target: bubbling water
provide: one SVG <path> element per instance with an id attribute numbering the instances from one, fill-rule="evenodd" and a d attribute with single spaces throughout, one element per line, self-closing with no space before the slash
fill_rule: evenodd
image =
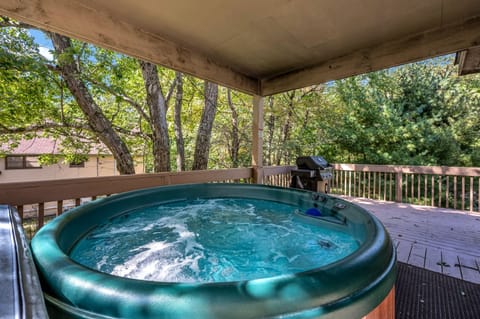
<path id="1" fill-rule="evenodd" d="M 153 281 L 168 282 L 223 282 L 247 280 L 301 272 L 326 265 L 348 256 L 358 248 L 358 242 L 349 234 L 312 223 L 304 223 L 294 214 L 296 207 L 280 203 L 260 200 L 219 198 L 184 201 L 141 208 L 113 218 L 107 223 L 94 228 L 75 245 L 70 253 L 71 258 L 84 266 L 117 276 Z"/>

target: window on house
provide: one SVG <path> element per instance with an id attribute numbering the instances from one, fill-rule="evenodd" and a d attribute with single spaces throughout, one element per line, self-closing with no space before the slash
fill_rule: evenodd
<path id="1" fill-rule="evenodd" d="M 27 169 L 42 168 L 37 156 L 6 156 L 5 159 L 5 169 Z"/>
<path id="2" fill-rule="evenodd" d="M 85 166 L 85 161 L 82 161 L 78 162 L 74 162 L 69 164 L 69 167 L 72 168 L 84 168 Z"/>

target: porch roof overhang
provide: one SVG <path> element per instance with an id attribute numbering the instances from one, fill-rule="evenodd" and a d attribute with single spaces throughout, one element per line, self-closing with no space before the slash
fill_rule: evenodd
<path id="1" fill-rule="evenodd" d="M 1 0 L 0 14 L 10 17 L 43 29 L 59 33 L 104 47 L 205 79 L 251 94 L 265 96 L 293 89 L 390 67 L 439 55 L 461 51 L 480 44 L 480 3 L 476 0 L 367 0 L 363 1 L 347 0 L 328 1 L 324 0 L 229 0 L 205 0 L 201 1 L 155 0 Z"/>
<path id="2" fill-rule="evenodd" d="M 478 47 L 473 47 L 456 53 L 455 64 L 458 64 L 458 71 L 459 75 L 464 75 L 476 73 L 480 72 L 480 46 L 476 46 Z"/>

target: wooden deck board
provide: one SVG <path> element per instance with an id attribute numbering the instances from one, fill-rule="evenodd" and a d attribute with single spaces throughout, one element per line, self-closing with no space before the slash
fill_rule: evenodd
<path id="1" fill-rule="evenodd" d="M 462 276 L 460 269 L 458 265 L 458 257 L 456 253 L 448 251 L 442 251 L 442 273 L 456 278 L 463 279 Z"/>
<path id="2" fill-rule="evenodd" d="M 459 266 L 462 274 L 462 278 L 467 281 L 478 283 L 480 283 L 480 273 L 478 267 L 476 263 L 475 258 L 464 256 L 458 256 Z"/>
<path id="3" fill-rule="evenodd" d="M 395 243 L 397 250 L 398 261 L 407 263 L 475 283 L 480 283 L 480 214 L 448 209 L 372 200 L 368 199 L 344 197 L 344 198 L 357 204 L 370 211 L 382 221 Z"/>
<path id="4" fill-rule="evenodd" d="M 409 260 L 408 259 L 408 264 L 423 268 L 425 267 L 425 263 L 426 247 L 422 245 L 418 244 L 413 244 L 412 247 Z"/>
<path id="5" fill-rule="evenodd" d="M 438 249 L 433 247 L 429 247 L 427 248 L 426 257 L 425 268 L 432 271 L 438 272 L 442 273 L 441 258 L 441 249 Z"/>
<path id="6" fill-rule="evenodd" d="M 412 245 L 407 242 L 403 241 L 399 241 L 398 243 L 397 250 L 397 260 L 401 262 L 407 263 L 409 259 L 411 251 Z"/>

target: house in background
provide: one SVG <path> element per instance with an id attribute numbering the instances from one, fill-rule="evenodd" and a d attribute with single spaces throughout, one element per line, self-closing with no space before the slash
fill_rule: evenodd
<path id="1" fill-rule="evenodd" d="M 41 165 L 39 161 L 39 156 L 44 155 L 61 155 L 61 141 L 50 138 L 36 137 L 28 140 L 22 139 L 17 146 L 13 150 L 9 150 L 5 145 L 0 146 L 0 183 L 29 181 L 89 177 L 118 175 L 115 159 L 110 153 L 107 148 L 102 145 L 91 150 L 87 156 L 87 161 L 76 163 L 65 163 L 61 158 L 57 163 L 49 165 Z M 136 172 L 140 173 L 144 172 L 143 163 L 140 161 L 135 168 Z"/>

